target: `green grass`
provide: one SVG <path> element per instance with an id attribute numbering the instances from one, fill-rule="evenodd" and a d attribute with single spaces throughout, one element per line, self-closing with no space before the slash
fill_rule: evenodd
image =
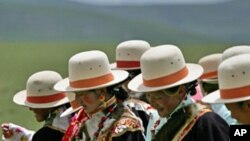
<path id="1" fill-rule="evenodd" d="M 16 92 L 20 90 L 25 89 L 25 84 L 28 77 L 32 74 L 38 71 L 45 70 L 53 70 L 59 72 L 63 77 L 67 77 L 68 69 L 68 61 L 70 57 L 77 53 L 88 50 L 92 50 L 96 49 L 101 50 L 107 53 L 111 62 L 113 62 L 115 57 L 115 48 L 116 44 L 97 44 L 75 43 L 22 43 L 17 42 L 13 43 L 0 43 L 0 59 L 1 57 L 0 66 L 0 96 L 0 116 L 0 123 L 7 122 L 12 122 L 21 125 L 30 129 L 37 130 L 43 123 L 37 123 L 32 112 L 28 108 L 16 105 L 12 102 L 12 98 Z M 205 55 L 212 53 L 221 52 L 229 46 L 227 45 L 188 45 L 190 46 L 183 45 L 179 45 L 185 57 L 187 62 L 191 62 L 196 63 L 198 59 Z"/>

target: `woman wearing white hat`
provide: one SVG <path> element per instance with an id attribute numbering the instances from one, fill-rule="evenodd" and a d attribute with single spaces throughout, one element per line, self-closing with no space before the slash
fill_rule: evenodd
<path id="1" fill-rule="evenodd" d="M 156 130 L 151 128 L 155 122 L 160 122 L 159 126 L 157 126 L 158 128 L 166 122 L 165 118 L 160 119 L 160 118 L 157 112 L 148 102 L 145 97 L 145 93 L 135 93 L 128 89 L 127 86 L 130 80 L 131 80 L 136 76 L 141 73 L 140 66 L 140 59 L 143 53 L 149 49 L 150 49 L 150 44 L 147 42 L 143 40 L 128 40 L 130 41 L 125 41 L 119 44 L 116 48 L 116 62 L 112 64 L 111 63 L 111 68 L 115 70 L 124 70 L 128 71 L 129 75 L 129 76 L 124 82 L 121 87 L 126 90 L 128 94 L 127 98 L 122 103 L 132 109 L 135 114 L 142 120 L 145 130 L 146 140 L 149 141 L 151 140 L 151 130 Z"/>
<path id="2" fill-rule="evenodd" d="M 100 51 L 88 51 L 77 54 L 70 58 L 69 63 L 69 77 L 57 83 L 54 88 L 60 91 L 69 91 L 75 93 L 77 102 L 82 105 L 88 115 L 89 113 L 90 119 L 82 123 L 80 132 L 74 138 L 76 139 L 96 141 L 126 141 L 130 140 L 137 141 L 144 141 L 143 131 L 143 127 L 140 119 L 136 117 L 130 109 L 125 107 L 117 102 L 117 96 L 121 93 L 120 89 L 117 89 L 116 86 L 123 82 L 128 76 L 128 72 L 121 70 L 111 70 L 109 62 L 106 54 Z"/>
<path id="3" fill-rule="evenodd" d="M 191 95 L 195 94 L 196 92 L 195 88 L 197 84 L 197 80 L 203 72 L 202 66 L 195 64 L 186 64 L 183 55 L 179 48 L 173 45 L 162 45 L 150 49 L 143 54 L 141 58 L 141 67 L 142 73 L 131 80 L 128 86 L 131 90 L 138 92 L 146 92 L 147 97 L 152 106 L 156 109 L 161 117 L 165 117 L 167 121 L 153 138 L 153 140 L 162 141 L 181 141 L 179 140 L 192 141 L 214 141 L 212 140 L 228 141 L 229 137 L 229 127 L 223 119 L 216 114 L 212 112 L 204 106 L 199 104 L 194 104 L 191 99 Z"/>
<path id="4" fill-rule="evenodd" d="M 204 71 L 204 72 L 200 78 L 200 85 L 202 89 L 204 95 L 206 95 L 210 93 L 219 89 L 218 82 L 217 70 L 219 65 L 221 62 L 222 58 L 222 54 L 220 53 L 216 53 L 214 54 L 206 55 L 199 60 L 199 64 L 203 67 Z M 237 121 L 231 117 L 231 113 L 226 107 L 224 104 L 220 103 L 221 104 L 210 104 L 212 110 L 218 114 L 230 125 L 236 124 Z"/>
<path id="5" fill-rule="evenodd" d="M 242 54 L 246 54 L 250 53 L 250 45 L 235 45 L 237 46 L 233 46 L 223 51 L 222 56 L 222 61 L 223 61 L 231 57 Z"/>
<path id="6" fill-rule="evenodd" d="M 250 124 L 250 87 L 250 59 L 249 61 L 250 54 L 242 54 L 231 57 L 227 57 L 229 58 L 225 60 L 219 65 L 218 72 L 219 90 L 213 92 L 202 99 L 203 102 L 208 103 L 224 103 L 231 112 L 233 117 L 243 124 Z"/>
<path id="7" fill-rule="evenodd" d="M 44 126 L 37 131 L 36 132 L 30 131 L 24 128 L 14 124 L 10 123 L 6 123 L 2 124 L 3 136 L 5 141 L 42 141 L 61 141 L 62 138 L 66 129 L 69 124 L 69 117 L 60 118 L 60 114 L 67 108 L 65 104 L 68 103 L 68 99 L 65 93 L 59 92 L 54 90 L 53 87 L 58 81 L 62 80 L 62 77 L 57 72 L 51 71 L 42 71 L 31 75 L 27 81 L 26 90 L 20 91 L 14 96 L 13 100 L 16 104 L 25 106 L 29 107 L 30 110 L 34 112 L 36 120 L 39 122 L 45 122 Z"/>

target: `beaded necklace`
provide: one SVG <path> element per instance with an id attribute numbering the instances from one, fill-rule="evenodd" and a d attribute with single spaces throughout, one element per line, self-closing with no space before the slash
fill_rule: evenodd
<path id="1" fill-rule="evenodd" d="M 99 128 L 98 129 L 94 134 L 93 137 L 98 137 L 99 133 L 103 127 L 103 123 L 107 120 L 108 117 L 110 117 L 116 107 L 117 107 L 116 100 L 115 96 L 114 96 L 100 106 L 95 110 L 92 112 L 88 114 L 86 115 L 88 115 L 88 119 L 91 118 L 92 118 L 92 116 L 99 112 L 103 110 L 107 107 L 111 106 L 112 107 L 108 108 L 108 110 L 106 111 L 108 111 L 106 115 L 102 117 L 100 123 L 98 125 Z M 85 121 L 80 121 L 78 125 L 78 129 L 79 128 L 77 132 L 74 136 L 74 138 L 76 141 L 81 140 L 80 135 L 82 131 L 83 133 L 85 128 L 85 122 L 88 120 L 83 120 Z M 86 140 L 90 140 L 89 138 Z M 85 132 L 86 134 L 88 131 Z M 110 105 L 114 105 L 112 106 Z"/>
<path id="2" fill-rule="evenodd" d="M 101 120 L 98 125 L 98 129 L 94 134 L 94 138 L 96 139 L 99 135 L 100 131 L 102 130 L 104 126 L 104 122 L 109 118 L 112 116 L 111 115 L 114 111 L 117 106 L 117 104 L 114 104 L 113 106 L 109 108 L 107 114 L 102 117 Z"/>

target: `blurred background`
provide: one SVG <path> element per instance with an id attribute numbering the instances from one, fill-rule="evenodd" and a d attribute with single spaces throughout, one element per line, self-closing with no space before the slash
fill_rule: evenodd
<path id="1" fill-rule="evenodd" d="M 25 88 L 27 78 L 32 74 L 38 71 L 45 70 L 53 70 L 59 72 L 64 77 L 68 77 L 68 61 L 71 56 L 79 52 L 96 49 L 101 50 L 107 53 L 111 62 L 115 61 L 115 48 L 121 42 L 126 40 L 137 39 L 146 40 L 153 46 L 164 44 L 174 44 L 180 47 L 185 57 L 187 62 L 197 63 L 200 57 L 213 53 L 222 52 L 227 48 L 235 45 L 250 44 L 250 20 L 249 16 L 250 10 L 250 0 L 0 0 L 0 106 L 0 123 L 7 122 L 12 122 L 36 131 L 43 124 L 36 122 L 32 112 L 25 107 L 19 106 L 12 102 L 12 98 L 15 93 Z"/>

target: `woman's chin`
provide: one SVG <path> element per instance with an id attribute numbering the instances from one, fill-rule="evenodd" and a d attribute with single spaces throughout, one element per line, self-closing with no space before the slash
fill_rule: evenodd
<path id="1" fill-rule="evenodd" d="M 167 116 L 167 112 L 166 114 L 163 110 L 157 110 L 158 114 L 161 118 L 163 118 Z"/>
<path id="2" fill-rule="evenodd" d="M 44 118 L 39 117 L 41 116 L 35 115 L 36 121 L 39 122 L 43 122 L 44 120 Z"/>

